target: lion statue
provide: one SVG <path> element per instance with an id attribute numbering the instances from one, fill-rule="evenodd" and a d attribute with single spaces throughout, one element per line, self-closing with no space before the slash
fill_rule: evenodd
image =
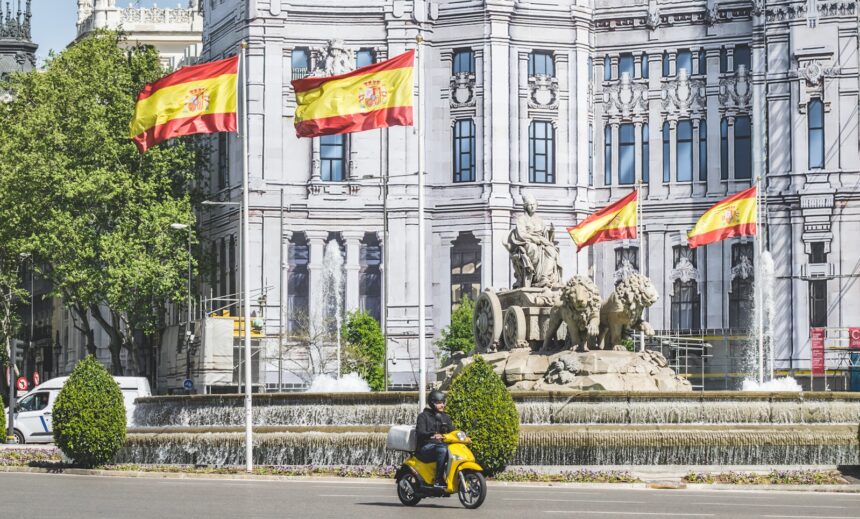
<path id="1" fill-rule="evenodd" d="M 603 349 L 626 349 L 621 345 L 627 330 L 639 330 L 648 336 L 654 335 L 654 331 L 650 324 L 642 320 L 642 314 L 645 309 L 653 305 L 659 299 L 659 294 L 649 278 L 639 273 L 633 273 L 618 283 L 613 292 L 605 301 L 600 310 L 600 330 L 598 342 Z"/>
<path id="2" fill-rule="evenodd" d="M 566 324 L 568 336 L 574 349 L 580 348 L 584 351 L 588 351 L 588 339 L 599 335 L 599 329 L 601 301 L 598 289 L 592 280 L 585 276 L 575 275 L 562 288 L 560 300 L 551 310 L 541 351 L 546 352 L 550 350 L 552 341 L 556 338 L 557 331 L 562 321 Z"/>

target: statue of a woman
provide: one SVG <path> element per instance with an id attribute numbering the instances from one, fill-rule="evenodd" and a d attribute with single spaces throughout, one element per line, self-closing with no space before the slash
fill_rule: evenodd
<path id="1" fill-rule="evenodd" d="M 523 199 L 523 204 L 526 214 L 518 217 L 515 228 L 511 230 L 506 247 L 511 256 L 511 260 L 514 266 L 516 281 L 515 288 L 541 287 L 550 287 L 560 284 L 562 277 L 562 270 L 559 260 L 559 252 L 554 242 L 554 228 L 551 223 L 548 227 L 540 217 L 535 214 L 537 203 L 532 195 L 526 195 Z"/>

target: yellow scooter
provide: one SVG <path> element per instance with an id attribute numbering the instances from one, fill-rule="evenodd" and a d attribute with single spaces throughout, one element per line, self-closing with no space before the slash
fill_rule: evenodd
<path id="1" fill-rule="evenodd" d="M 456 430 L 443 435 L 443 441 L 449 446 L 449 460 L 445 488 L 433 486 L 436 470 L 436 462 L 424 463 L 413 454 L 405 460 L 395 475 L 398 496 L 403 505 L 414 506 L 424 498 L 433 497 L 449 497 L 456 492 L 464 507 L 468 509 L 477 509 L 486 498 L 487 488 L 482 467 L 476 462 L 473 454 L 467 445 L 472 440 L 462 431 Z"/>

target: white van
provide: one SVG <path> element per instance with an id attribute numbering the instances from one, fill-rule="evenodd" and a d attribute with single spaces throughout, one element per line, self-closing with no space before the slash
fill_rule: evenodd
<path id="1" fill-rule="evenodd" d="M 44 443 L 53 442 L 52 419 L 52 409 L 58 394 L 69 377 L 57 377 L 49 380 L 37 386 L 19 398 L 17 403 L 14 426 L 14 432 L 18 443 Z M 128 427 L 132 425 L 135 398 L 151 396 L 149 381 L 143 377 L 113 377 L 120 387 L 123 395 Z M 4 411 L 8 417 L 8 408 Z"/>

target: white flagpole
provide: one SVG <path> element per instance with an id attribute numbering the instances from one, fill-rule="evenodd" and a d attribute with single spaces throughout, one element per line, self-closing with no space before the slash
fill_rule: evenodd
<path id="1" fill-rule="evenodd" d="M 244 331 L 245 395 L 245 439 L 246 471 L 250 474 L 253 470 L 253 435 L 252 426 L 253 422 L 252 399 L 252 364 L 250 327 L 250 289 L 249 242 L 249 199 L 248 158 L 248 98 L 247 87 L 248 83 L 247 64 L 247 44 L 244 40 L 241 44 L 240 64 L 241 62 L 243 80 L 242 99 L 243 109 L 242 113 L 243 129 L 242 145 L 243 149 L 243 198 L 242 205 L 243 223 L 242 263 L 244 283 L 244 307 L 243 311 Z"/>
<path id="2" fill-rule="evenodd" d="M 427 379 L 426 364 L 425 307 L 425 227 L 424 170 L 425 166 L 424 145 L 425 132 L 424 127 L 423 90 L 424 90 L 423 57 L 421 50 L 423 39 L 420 26 L 416 38 L 416 62 L 418 78 L 417 115 L 418 147 L 418 282 L 418 332 L 419 354 L 419 385 L 418 389 L 419 401 L 419 412 L 425 408 Z"/>
<path id="3" fill-rule="evenodd" d="M 765 303 L 764 301 L 762 257 L 763 253 L 763 245 L 761 209 L 761 177 L 757 177 L 756 182 L 756 235 L 755 239 L 757 247 L 756 270 L 756 274 L 758 317 L 758 355 L 759 361 L 758 380 L 759 384 L 763 384 L 764 380 L 764 322 Z"/>
<path id="4" fill-rule="evenodd" d="M 645 275 L 644 256 L 644 251 L 645 245 L 644 238 L 642 217 L 643 213 L 642 202 L 642 180 L 639 179 L 637 187 L 637 234 L 639 241 L 638 257 L 639 269 L 640 274 Z M 644 332 L 640 330 L 640 336 L 639 351 L 644 351 L 645 349 Z"/>

